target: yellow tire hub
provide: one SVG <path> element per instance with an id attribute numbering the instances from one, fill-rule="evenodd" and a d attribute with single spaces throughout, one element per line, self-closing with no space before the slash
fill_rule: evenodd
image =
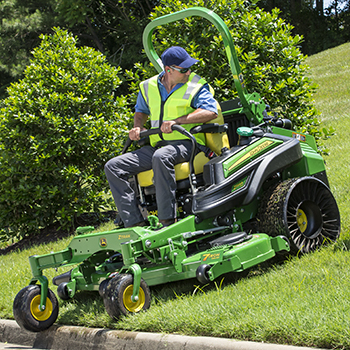
<path id="1" fill-rule="evenodd" d="M 53 308 L 52 303 L 48 297 L 46 301 L 46 306 L 45 310 L 41 311 L 40 308 L 40 295 L 36 295 L 32 300 L 30 306 L 30 310 L 31 314 L 36 320 L 41 321 L 45 321 L 50 318 L 51 314 L 52 314 Z"/>
<path id="2" fill-rule="evenodd" d="M 132 301 L 133 289 L 133 285 L 129 285 L 124 291 L 123 296 L 123 302 L 126 309 L 130 312 L 135 313 L 140 311 L 143 307 L 145 303 L 145 294 L 142 288 L 139 289 L 139 299 L 135 302 Z"/>
<path id="3" fill-rule="evenodd" d="M 308 223 L 307 218 L 307 217 L 304 211 L 300 209 L 298 209 L 297 214 L 297 223 L 300 230 L 303 234 L 306 231 Z"/>

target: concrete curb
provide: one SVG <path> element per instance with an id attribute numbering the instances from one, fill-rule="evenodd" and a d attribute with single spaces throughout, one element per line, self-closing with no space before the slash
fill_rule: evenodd
<path id="1" fill-rule="evenodd" d="M 154 333 L 132 332 L 71 326 L 62 326 L 54 325 L 50 329 L 40 333 L 32 333 L 21 329 L 14 320 L 0 320 L 0 342 L 5 342 L 28 346 L 40 349 L 68 350 L 106 350 L 110 349 L 117 350 L 199 350 L 207 349 L 218 350 L 303 350 L 308 348 L 283 345 L 238 341 L 224 338 L 202 337 L 195 337 Z"/>

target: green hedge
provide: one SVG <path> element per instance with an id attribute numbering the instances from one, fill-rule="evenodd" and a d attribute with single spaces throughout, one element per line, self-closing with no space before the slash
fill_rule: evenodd
<path id="1" fill-rule="evenodd" d="M 70 227 L 75 217 L 85 212 L 96 211 L 108 207 L 108 197 L 104 193 L 108 188 L 103 171 L 104 164 L 110 157 L 119 153 L 123 145 L 131 113 L 125 97 L 119 97 L 114 100 L 112 91 L 121 85 L 120 70 L 109 65 L 103 55 L 88 47 L 76 48 L 76 38 L 66 32 L 56 28 L 53 36 L 41 36 L 41 45 L 33 51 L 33 60 L 26 69 L 24 78 L 7 89 L 10 96 L 1 102 L 0 127 L 0 223 L 2 239 L 14 235 L 23 236 L 58 221 L 64 229 Z"/>

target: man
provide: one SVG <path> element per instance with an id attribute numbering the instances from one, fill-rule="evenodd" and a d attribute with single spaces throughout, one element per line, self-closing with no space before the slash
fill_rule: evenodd
<path id="1" fill-rule="evenodd" d="M 173 46 L 164 51 L 161 57 L 164 68 L 163 72 L 141 83 L 140 90 L 135 108 L 134 126 L 129 132 L 129 139 L 134 140 L 140 140 L 140 131 L 144 130 L 144 125 L 150 116 L 151 128 L 160 128 L 163 134 L 150 136 L 151 146 L 145 146 L 138 150 L 115 157 L 106 163 L 105 170 L 112 194 L 120 215 L 126 227 L 146 225 L 138 206 L 135 194 L 128 181 L 129 176 L 148 170 L 153 169 L 159 220 L 165 226 L 174 223 L 176 218 L 176 201 L 175 197 L 176 185 L 174 165 L 185 162 L 189 160 L 192 146 L 191 141 L 177 131 L 172 131 L 171 126 L 178 123 L 188 130 L 196 125 L 205 123 L 217 117 L 217 111 L 216 102 L 205 80 L 190 71 L 191 66 L 199 61 L 187 54 L 185 49 L 177 46 Z M 204 145 L 204 135 L 199 133 L 196 137 L 198 143 Z"/>

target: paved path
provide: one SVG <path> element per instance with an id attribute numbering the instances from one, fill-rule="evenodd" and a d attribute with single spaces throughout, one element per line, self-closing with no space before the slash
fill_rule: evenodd
<path id="1" fill-rule="evenodd" d="M 0 342 L 0 350 L 25 350 L 29 349 L 34 350 L 38 350 L 40 349 L 35 349 L 30 346 L 16 345 L 18 344 L 4 343 Z"/>
<path id="2" fill-rule="evenodd" d="M 15 321 L 7 320 L 0 320 L 0 342 L 7 343 L 1 349 L 11 350 L 24 349 L 43 349 L 66 350 L 177 350 L 204 350 L 208 349 L 215 350 L 302 350 L 311 349 L 300 347 L 263 343 L 239 341 L 231 339 L 208 337 L 195 337 L 167 334 L 136 332 L 132 332 L 72 326 L 62 326 L 54 325 L 48 330 L 38 333 L 33 333 L 22 330 Z"/>

